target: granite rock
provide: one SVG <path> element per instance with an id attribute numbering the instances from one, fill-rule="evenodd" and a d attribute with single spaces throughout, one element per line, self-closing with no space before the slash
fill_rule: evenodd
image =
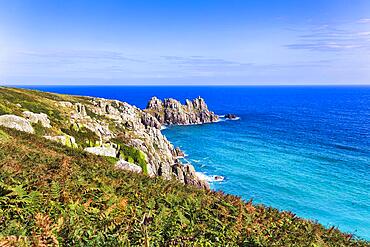
<path id="1" fill-rule="evenodd" d="M 24 118 L 14 115 L 1 115 L 0 118 L 0 125 L 6 127 L 15 129 L 21 131 L 29 133 L 34 133 L 34 130 L 32 126 L 28 120 Z"/>
<path id="2" fill-rule="evenodd" d="M 103 146 L 99 147 L 86 147 L 84 150 L 84 151 L 95 154 L 96 155 L 102 156 L 115 157 L 117 156 L 116 149 L 114 147 L 110 146 Z"/>
<path id="3" fill-rule="evenodd" d="M 47 114 L 43 113 L 34 113 L 29 111 L 25 111 L 24 110 L 23 115 L 29 122 L 34 123 L 40 123 L 43 127 L 47 128 L 51 128 L 50 121 Z"/>
<path id="4" fill-rule="evenodd" d="M 137 173 L 141 173 L 142 172 L 142 168 L 141 167 L 137 165 L 126 161 L 122 159 L 121 159 L 115 164 L 116 168 L 126 170 Z"/>
<path id="5" fill-rule="evenodd" d="M 145 111 L 151 114 L 162 124 L 173 124 L 182 125 L 199 124 L 215 122 L 219 119 L 217 115 L 212 112 L 208 110 L 208 107 L 203 98 L 199 97 L 191 101 L 187 99 L 183 105 L 178 101 L 174 99 L 169 98 L 164 100 L 163 102 L 156 97 L 152 97 L 148 103 Z"/>

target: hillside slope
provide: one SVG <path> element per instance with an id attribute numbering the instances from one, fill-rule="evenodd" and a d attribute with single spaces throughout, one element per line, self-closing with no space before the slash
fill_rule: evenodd
<path id="1" fill-rule="evenodd" d="M 89 97 L 82 97 L 45 93 L 37 91 L 0 87 L 0 125 L 7 127 L 14 127 L 27 132 L 34 133 L 46 139 L 57 141 L 65 145 L 97 154 L 117 158 L 117 166 L 134 171 L 142 172 L 151 176 L 160 176 L 166 179 L 177 179 L 183 183 L 208 188 L 208 183 L 198 176 L 191 164 L 182 164 L 179 158 L 182 152 L 173 146 L 160 131 L 161 125 L 155 117 L 136 107 L 120 101 Z"/>
<path id="2" fill-rule="evenodd" d="M 31 124 L 34 133 L 28 133 L 0 126 L 0 246 L 168 246 L 369 246 L 367 242 L 358 240 L 333 228 L 325 229 L 322 225 L 296 217 L 294 214 L 243 201 L 238 197 L 185 185 L 179 179 L 168 179 L 162 176 L 150 176 L 149 172 L 134 173 L 117 167 L 117 157 L 99 156 L 83 151 L 87 147 L 93 147 L 92 142 L 102 142 L 103 136 L 96 136 L 95 132 L 84 129 L 65 126 L 67 117 L 61 107 L 56 107 L 55 101 L 66 101 L 86 105 L 90 103 L 88 98 L 43 93 L 34 91 L 0 88 L 0 115 L 13 115 L 24 116 L 25 109 L 34 113 L 46 113 L 50 120 L 50 128 L 43 119 Z M 139 166 L 147 164 L 147 158 L 143 162 L 138 148 L 124 144 L 132 139 L 120 139 L 118 130 L 114 129 L 116 144 L 124 146 L 122 154 L 131 164 Z M 63 136 L 75 136 L 75 141 L 70 139 L 68 143 L 59 140 L 55 141 L 42 137 L 61 135 L 61 130 L 65 131 Z M 97 118 L 102 116 L 86 112 Z"/>

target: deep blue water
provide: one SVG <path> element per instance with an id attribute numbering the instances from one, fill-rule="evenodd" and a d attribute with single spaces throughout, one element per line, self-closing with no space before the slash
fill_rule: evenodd
<path id="1" fill-rule="evenodd" d="M 363 238 L 370 239 L 370 87 L 86 87 L 34 87 L 45 91 L 102 97 L 122 100 L 143 108 L 152 95 L 160 98 L 171 97 L 181 100 L 202 96 L 211 109 L 220 115 L 233 112 L 242 118 L 237 121 L 224 121 L 213 124 L 171 127 L 163 131 L 169 140 L 184 150 L 188 155 L 187 159 L 193 163 L 197 170 L 208 175 L 223 175 L 226 179 L 222 182 L 216 182 L 211 185 L 214 189 L 241 196 L 245 201 L 253 197 L 254 202 L 273 206 L 283 210 L 290 210 L 300 216 L 316 220 L 327 226 L 336 225 L 342 230 L 354 233 Z"/>

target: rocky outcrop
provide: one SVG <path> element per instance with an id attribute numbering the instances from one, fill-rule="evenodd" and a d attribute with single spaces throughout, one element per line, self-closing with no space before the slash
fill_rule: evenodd
<path id="1" fill-rule="evenodd" d="M 55 136 L 44 136 L 46 139 L 60 143 L 63 145 L 73 148 L 77 148 L 78 146 L 76 142 L 74 137 L 64 134 L 65 135 Z"/>
<path id="2" fill-rule="evenodd" d="M 75 105 L 76 109 L 76 113 L 81 115 L 82 117 L 87 116 L 86 109 L 84 105 L 80 103 L 76 103 Z"/>
<path id="3" fill-rule="evenodd" d="M 184 158 L 185 157 L 185 153 L 178 147 L 176 147 L 174 151 L 174 155 L 178 157 L 179 158 Z"/>
<path id="4" fill-rule="evenodd" d="M 117 138 L 126 145 L 136 148 L 144 153 L 147 165 L 148 176 L 161 176 L 166 179 L 177 178 L 177 174 L 173 170 L 173 166 L 180 163 L 177 156 L 177 152 L 173 146 L 160 131 L 161 124 L 155 117 L 148 113 L 143 111 L 136 107 L 120 101 L 97 98 L 90 98 L 89 104 L 75 104 L 71 105 L 65 102 L 61 104 L 71 110 L 70 124 L 77 126 L 82 126 L 96 133 L 100 138 L 100 143 L 109 143 L 113 144 Z M 91 147 L 85 148 L 85 151 L 100 155 L 116 157 L 118 151 L 114 146 L 107 147 L 103 145 L 100 147 Z M 91 116 L 84 113 L 91 112 Z"/>
<path id="5" fill-rule="evenodd" d="M 226 114 L 225 117 L 227 119 L 234 120 L 238 118 L 235 114 Z"/>
<path id="6" fill-rule="evenodd" d="M 43 127 L 47 128 L 51 128 L 50 121 L 47 114 L 43 113 L 34 113 L 29 111 L 25 111 L 24 110 L 23 115 L 29 122 L 34 123 L 40 123 Z"/>
<path id="7" fill-rule="evenodd" d="M 183 125 L 198 124 L 209 123 L 218 121 L 218 116 L 209 110 L 203 98 L 199 97 L 191 101 L 187 99 L 184 106 L 178 101 L 174 99 L 165 99 L 163 102 L 156 97 L 152 97 L 148 103 L 145 111 L 151 114 L 162 124 L 174 124 Z"/>
<path id="8" fill-rule="evenodd" d="M 86 147 L 84 150 L 84 151 L 95 154 L 96 155 L 103 156 L 116 157 L 117 155 L 116 149 L 114 147 L 110 146 L 103 146 L 99 147 Z"/>
<path id="9" fill-rule="evenodd" d="M 186 167 L 182 165 L 179 159 L 183 154 L 180 149 L 175 149 L 172 145 L 161 132 L 161 124 L 159 120 L 151 114 L 124 102 L 99 98 L 90 98 L 90 104 L 75 106 L 71 114 L 71 124 L 76 124 L 89 129 L 97 134 L 101 139 L 101 143 L 114 143 L 114 139 L 118 139 L 128 146 L 134 147 L 144 153 L 147 165 L 147 171 L 149 176 L 160 176 L 166 179 L 170 179 L 175 178 L 183 182 L 198 186 L 197 184 L 203 184 L 203 182 L 195 183 L 196 176 L 188 172 Z M 117 151 L 114 147 L 91 147 L 84 150 L 90 152 L 101 155 L 116 157 Z M 92 117 L 80 113 L 89 111 L 98 117 Z M 70 105 L 63 102 L 63 105 Z M 129 167 L 126 163 L 125 168 Z"/>
<path id="10" fill-rule="evenodd" d="M 25 116 L 25 118 L 14 115 L 6 115 L 0 116 L 0 125 L 6 127 L 13 128 L 30 133 L 42 134 L 44 138 L 74 148 L 82 148 L 86 151 L 97 155 L 113 157 L 122 159 L 117 167 L 138 172 L 140 167 L 142 172 L 151 176 L 160 176 L 166 179 L 176 179 L 186 184 L 190 184 L 201 187 L 207 187 L 190 167 L 182 164 L 181 159 L 185 155 L 182 151 L 171 144 L 161 132 L 162 123 L 185 124 L 209 122 L 215 120 L 216 116 L 208 110 L 203 99 L 198 98 L 193 101 L 187 101 L 186 106 L 171 98 L 163 102 L 158 99 L 153 98 L 149 106 L 150 110 L 158 111 L 158 116 L 154 115 L 149 111 L 144 111 L 125 102 L 91 97 L 77 97 L 66 95 L 44 98 L 39 98 L 38 103 L 43 104 L 55 114 L 48 116 L 43 113 L 36 113 L 29 111 L 20 112 L 19 107 L 14 104 L 17 113 Z M 33 123 L 40 123 L 45 129 L 33 128 Z M 27 109 L 25 105 L 21 108 Z"/>
<path id="11" fill-rule="evenodd" d="M 66 101 L 54 102 L 65 119 L 63 128 L 57 129 L 61 125 L 53 127 L 44 138 L 54 141 L 73 148 L 84 146 L 85 151 L 93 154 L 119 158 L 121 144 L 141 151 L 140 158 L 145 160 L 146 165 L 145 172 L 150 176 L 160 176 L 166 179 L 176 179 L 184 183 L 208 189 L 208 184 L 197 176 L 194 170 L 181 163 L 180 158 L 185 155 L 180 149 L 173 146 L 161 132 L 161 121 L 149 112 L 140 109 L 127 103 L 115 100 L 109 100 L 100 98 L 86 97 L 80 102 L 74 103 Z M 177 101 L 169 100 L 159 104 L 160 100 L 154 101 L 151 107 L 156 110 L 167 109 L 165 116 L 169 116 L 177 110 L 182 109 L 186 112 L 186 117 L 179 116 L 178 119 L 185 120 L 177 123 L 195 123 L 212 121 L 214 113 L 209 112 L 203 100 L 199 98 L 193 101 L 190 106 L 182 105 Z M 31 123 L 41 123 L 43 127 L 51 128 L 49 117 L 45 114 L 26 111 L 22 113 L 26 118 L 13 115 L 6 115 L 0 116 L 0 125 L 31 133 L 35 133 Z M 94 139 L 87 139 L 86 142 L 76 143 L 75 137 L 62 133 L 65 129 L 70 130 L 69 134 L 75 132 L 81 140 L 81 135 L 77 133 L 86 129 L 96 134 Z M 143 172 L 142 166 L 121 160 L 117 164 L 117 168 L 129 170 L 135 172 Z M 89 148 L 85 145 L 94 145 Z M 178 121 L 171 121 L 172 124 Z M 193 109 L 190 113 L 188 109 Z"/>
<path id="12" fill-rule="evenodd" d="M 157 118 L 150 114 L 145 112 L 144 111 L 141 118 L 141 122 L 146 126 L 148 126 L 153 127 L 157 129 L 161 129 L 161 124 L 157 119 Z"/>
<path id="13" fill-rule="evenodd" d="M 24 118 L 14 115 L 1 115 L 0 118 L 0 126 L 2 126 L 19 130 L 20 131 L 31 133 L 34 133 L 34 130 L 32 126 L 28 120 Z"/>
<path id="14" fill-rule="evenodd" d="M 137 173 L 141 173 L 142 172 L 142 168 L 139 166 L 135 164 L 128 162 L 124 160 L 120 159 L 116 164 L 116 168 L 126 170 Z"/>
<path id="15" fill-rule="evenodd" d="M 191 164 L 187 164 L 183 165 L 177 165 L 173 167 L 176 174 L 179 180 L 186 184 L 195 186 L 201 188 L 209 189 L 210 188 L 208 182 L 197 174 L 194 168 Z"/>
<path id="16" fill-rule="evenodd" d="M 55 105 L 65 107 L 73 107 L 73 104 L 71 102 L 65 101 L 60 101 Z"/>

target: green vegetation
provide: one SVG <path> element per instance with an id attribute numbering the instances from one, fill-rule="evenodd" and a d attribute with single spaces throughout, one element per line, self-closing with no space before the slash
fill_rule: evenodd
<path id="1" fill-rule="evenodd" d="M 36 135 L 41 136 L 47 135 L 48 131 L 47 128 L 43 127 L 41 123 L 39 122 L 37 123 L 32 123 L 32 127 L 34 128 L 35 132 Z"/>
<path id="2" fill-rule="evenodd" d="M 144 174 L 146 175 L 148 174 L 148 170 L 147 165 L 145 154 L 141 151 L 133 147 L 125 145 L 120 139 L 113 139 L 112 141 L 117 144 L 118 144 L 119 154 L 119 158 L 123 159 L 131 163 L 133 163 L 139 165 L 142 169 Z"/>
<path id="3" fill-rule="evenodd" d="M 68 246 L 154 246 L 320 246 L 367 246 L 368 243 L 351 239 L 350 235 L 343 234 L 336 229 L 326 229 L 321 225 L 301 219 L 288 212 L 280 212 L 275 209 L 243 202 L 240 198 L 218 192 L 206 191 L 183 185 L 175 181 L 166 181 L 159 178 L 151 178 L 144 175 L 131 173 L 115 169 L 110 160 L 73 149 L 42 139 L 36 136 L 8 129 L 1 128 L 1 132 L 11 137 L 0 141 L 0 238 L 1 243 L 16 246 L 26 246 L 46 244 Z"/>
<path id="4" fill-rule="evenodd" d="M 5 141 L 6 140 L 9 138 L 9 135 L 5 133 L 5 132 L 0 129 L 0 141 L 3 140 Z"/>
<path id="5" fill-rule="evenodd" d="M 22 116 L 23 111 L 43 112 L 49 115 L 53 127 L 47 130 L 39 124 L 33 124 L 36 134 L 29 134 L 6 128 L 0 127 L 0 246 L 323 246 L 369 246 L 368 242 L 357 239 L 334 228 L 328 229 L 317 223 L 298 218 L 294 214 L 244 201 L 237 197 L 217 192 L 204 190 L 184 185 L 177 181 L 149 177 L 145 154 L 137 149 L 126 144 L 129 133 L 111 141 L 119 145 L 121 158 L 141 166 L 144 174 L 138 174 L 114 168 L 118 158 L 101 157 L 84 152 L 82 148 L 86 146 L 93 146 L 98 139 L 96 134 L 81 126 L 70 126 L 67 118 L 70 114 L 68 108 L 58 107 L 55 100 L 59 100 L 89 104 L 87 98 L 44 93 L 36 91 L 7 88 L 0 87 L 0 114 L 10 113 Z M 80 148 L 71 148 L 45 139 L 40 136 L 50 131 L 56 135 L 62 132 L 75 138 Z M 92 112 L 87 113 L 93 117 Z M 126 131 L 123 127 L 120 131 Z"/>
<path id="6" fill-rule="evenodd" d="M 88 129 L 82 126 L 80 127 L 76 125 L 71 125 L 70 128 L 62 128 L 61 131 L 66 134 L 74 137 L 76 142 L 80 147 L 85 148 L 83 147 L 95 146 L 96 141 L 100 140 L 99 139 L 99 138 L 95 133 Z"/>

